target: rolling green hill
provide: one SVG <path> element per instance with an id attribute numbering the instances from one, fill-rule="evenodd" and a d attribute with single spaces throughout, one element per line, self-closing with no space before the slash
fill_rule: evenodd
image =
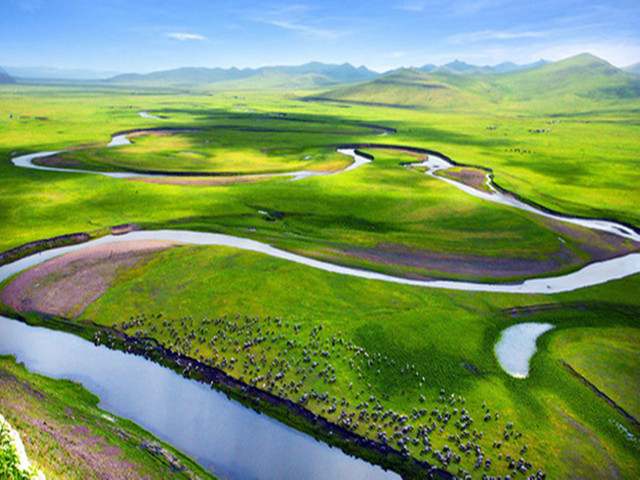
<path id="1" fill-rule="evenodd" d="M 317 99 L 359 104 L 374 104 L 408 108 L 443 109 L 454 109 L 472 106 L 502 106 L 517 109 L 524 106 L 540 113 L 578 112 L 596 109 L 606 109 L 623 103 L 640 102 L 640 79 L 590 54 L 582 54 L 562 61 L 539 65 L 535 67 L 506 73 L 480 73 L 472 66 L 458 62 L 435 70 L 428 74 L 413 70 L 398 70 L 369 82 L 333 90 L 313 98 Z"/>
<path id="2" fill-rule="evenodd" d="M 633 75 L 640 76 L 640 62 L 631 65 L 623 68 L 623 72 L 624 70 L 625 72 Z"/>
<path id="3" fill-rule="evenodd" d="M 313 99 L 359 104 L 385 105 L 394 107 L 411 108 L 452 108 L 469 105 L 482 100 L 469 90 L 466 91 L 453 84 L 431 75 L 412 69 L 401 69 L 369 82 L 340 88 L 326 93 Z"/>
<path id="4" fill-rule="evenodd" d="M 593 100 L 604 100 L 637 99 L 640 95 L 640 82 L 635 78 L 603 60 L 589 54 L 582 54 L 571 58 L 522 72 L 516 72 L 492 77 L 492 83 L 503 91 L 507 98 L 517 100 L 529 100 L 538 97 L 560 97 L 574 105 L 576 99 Z"/>

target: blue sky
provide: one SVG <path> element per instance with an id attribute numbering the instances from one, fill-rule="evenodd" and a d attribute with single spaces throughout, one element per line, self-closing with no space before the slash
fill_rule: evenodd
<path id="1" fill-rule="evenodd" d="M 256 67 L 266 65 L 293 65 L 315 60 L 330 63 L 348 62 L 381 71 L 402 66 L 419 66 L 429 63 L 441 64 L 458 59 L 481 65 L 512 61 L 525 64 L 540 59 L 557 60 L 588 51 L 621 67 L 640 61 L 640 0 L 398 0 L 394 1 L 372 0 L 267 0 L 0 0 L 0 66 L 42 66 L 144 72 L 185 66 Z"/>

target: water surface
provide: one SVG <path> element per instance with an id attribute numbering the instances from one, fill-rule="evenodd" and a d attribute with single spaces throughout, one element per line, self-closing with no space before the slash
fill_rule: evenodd
<path id="1" fill-rule="evenodd" d="M 71 334 L 31 326 L 0 316 L 0 354 L 12 354 L 30 370 L 55 378 L 65 378 L 80 382 L 88 389 L 101 398 L 100 406 L 116 415 L 131 419 L 160 438 L 184 452 L 206 468 L 222 478 L 235 479 L 251 479 L 296 480 L 301 479 L 332 480 L 338 478 L 383 480 L 401 478 L 396 474 L 355 458 L 243 406 L 201 383 L 186 379 L 171 370 L 140 357 L 98 346 Z"/>
<path id="2" fill-rule="evenodd" d="M 527 377 L 529 373 L 529 362 L 536 350 L 536 344 L 538 337 L 555 327 L 547 323 L 524 323 L 515 325 L 504 330 L 499 341 L 495 346 L 495 352 L 500 364 L 507 373 L 514 377 L 523 378 Z"/>

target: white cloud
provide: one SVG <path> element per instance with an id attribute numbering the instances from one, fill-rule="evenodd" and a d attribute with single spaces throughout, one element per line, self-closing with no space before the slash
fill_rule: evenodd
<path id="1" fill-rule="evenodd" d="M 404 10 L 412 12 L 420 12 L 425 10 L 425 5 L 423 1 L 417 0 L 407 0 L 396 7 L 396 8 L 400 10 Z"/>
<path id="2" fill-rule="evenodd" d="M 180 41 L 193 41 L 191 40 L 200 41 L 205 41 L 207 37 L 197 34 L 186 33 L 178 32 L 174 32 L 170 33 L 167 33 L 166 36 Z"/>
<path id="3" fill-rule="evenodd" d="M 482 30 L 482 31 L 463 33 L 449 36 L 447 40 L 451 43 L 456 44 L 465 44 L 478 42 L 499 40 L 499 41 L 520 39 L 527 38 L 543 38 L 551 33 L 550 32 L 538 31 L 526 31 L 522 32 L 506 31 Z"/>
<path id="4" fill-rule="evenodd" d="M 326 38 L 336 38 L 342 35 L 339 32 L 311 27 L 307 25 L 281 20 L 267 20 L 262 23 L 276 26 L 287 30 L 296 31 L 311 36 Z"/>
<path id="5" fill-rule="evenodd" d="M 322 16 L 318 14 L 319 7 L 305 4 L 292 4 L 290 5 L 275 5 L 265 9 L 244 11 L 244 16 L 249 20 L 265 24 L 274 26 L 310 37 L 314 37 L 326 39 L 338 38 L 344 36 L 344 32 L 332 29 L 320 28 L 313 25 L 319 25 L 325 20 Z"/>

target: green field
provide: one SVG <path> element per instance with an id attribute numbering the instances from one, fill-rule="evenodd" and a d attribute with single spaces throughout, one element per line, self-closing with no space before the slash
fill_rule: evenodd
<path id="1" fill-rule="evenodd" d="M 345 168 L 350 160 L 334 151 L 342 144 L 404 145 L 438 151 L 459 163 L 491 169 L 495 183 L 537 204 L 566 214 L 610 218 L 640 229 L 639 105 L 628 79 L 585 57 L 560 67 L 588 71 L 587 79 L 572 91 L 552 64 L 545 71 L 473 78 L 400 72 L 389 78 L 327 92 L 217 91 L 178 95 L 170 89 L 117 86 L 2 86 L 0 105 L 0 252 L 37 240 L 75 232 L 103 235 L 114 225 L 134 223 L 148 229 L 168 228 L 225 233 L 258 240 L 308 257 L 411 278 L 444 278 L 502 282 L 574 271 L 595 260 L 638 250 L 640 245 L 474 198 L 436 178 L 400 166 L 419 157 L 378 148 L 361 148 L 375 160 L 347 173 L 291 181 L 277 176 L 246 182 L 149 181 L 113 179 L 98 175 L 17 169 L 10 161 L 15 154 L 80 147 L 57 156 L 58 165 L 103 171 L 207 172 L 224 177 L 309 170 L 331 172 Z M 73 306 L 73 321 L 93 331 L 92 325 L 156 339 L 165 347 L 221 369 L 247 383 L 295 402 L 374 441 L 386 436 L 393 447 L 458 474 L 510 476 L 510 459 L 524 458 L 530 475 L 540 469 L 551 478 L 636 478 L 640 476 L 638 429 L 640 276 L 636 275 L 602 285 L 556 295 L 510 295 L 418 288 L 327 273 L 260 254 L 219 247 L 180 246 L 153 253 L 108 275 L 105 291 L 89 303 Z M 501 368 L 492 350 L 504 327 L 527 321 L 549 322 L 557 327 L 541 337 L 527 379 L 510 378 Z M 39 279 L 32 291 L 62 294 L 66 279 L 97 265 L 81 262 Z M 198 130 L 132 137 L 133 145 L 103 149 L 113 133 L 151 128 Z M 460 442 L 479 445 L 492 467 L 474 468 L 478 457 L 459 448 Z M 532 87 L 523 96 L 516 85 L 535 85 L 538 74 L 549 80 L 554 96 Z M 631 421 L 567 368 L 564 362 L 637 421 Z M 31 321 L 52 323 L 45 310 L 24 313 Z M 435 454 L 452 448 L 455 459 L 442 463 Z M 372 125 L 396 129 L 397 134 L 382 136 Z M 379 106 L 408 100 L 423 102 L 419 105 Z M 463 407 L 475 423 L 464 426 Z M 379 101 L 382 86 L 393 101 Z M 143 109 L 163 120 L 141 118 Z M 416 87 L 427 93 L 422 98 L 411 94 Z M 423 436 L 428 436 L 430 449 L 424 452 Z M 342 101 L 310 101 L 321 96 Z M 447 86 L 425 88 L 424 82 Z M 6 359 L 3 368 L 17 368 Z"/>

